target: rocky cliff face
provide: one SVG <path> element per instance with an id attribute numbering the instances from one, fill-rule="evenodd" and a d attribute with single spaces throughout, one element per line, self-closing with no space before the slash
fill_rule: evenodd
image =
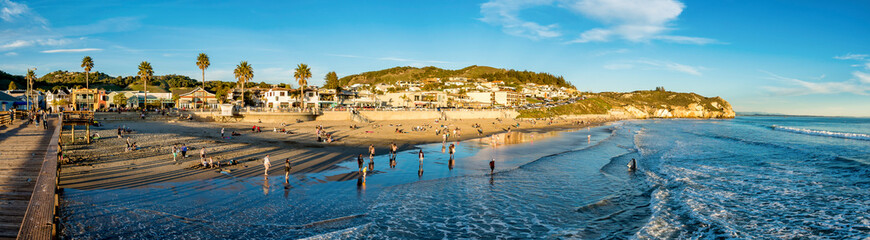
<path id="1" fill-rule="evenodd" d="M 707 98 L 693 93 L 683 93 L 648 91 L 640 91 L 629 93 L 612 93 L 608 94 L 618 105 L 613 107 L 608 114 L 628 118 L 638 118 L 642 119 L 649 118 L 732 118 L 736 115 L 730 104 L 720 97 Z"/>

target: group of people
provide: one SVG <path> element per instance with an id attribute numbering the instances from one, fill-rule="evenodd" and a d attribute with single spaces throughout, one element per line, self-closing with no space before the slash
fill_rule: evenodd
<path id="1" fill-rule="evenodd" d="M 329 133 L 324 130 L 322 125 L 319 125 L 314 128 L 316 128 L 315 133 L 317 142 L 323 142 L 330 143 L 334 141 L 333 138 L 333 134 Z"/>
<path id="2" fill-rule="evenodd" d="M 172 148 L 172 151 L 173 161 L 176 162 L 179 155 L 180 154 L 182 158 L 186 158 L 187 156 L 188 147 L 184 144 L 174 144 Z M 203 153 L 202 154 L 204 158 L 204 148 L 201 153 Z"/>
<path id="3" fill-rule="evenodd" d="M 286 183 L 284 184 L 289 183 L 289 178 L 290 172 L 292 168 L 290 160 L 290 158 L 286 158 L 284 162 L 285 182 Z M 271 165 L 270 155 L 266 155 L 264 158 L 264 163 L 263 161 L 264 169 L 264 175 L 267 179 L 268 178 L 269 172 L 270 169 L 272 164 Z"/>
<path id="4" fill-rule="evenodd" d="M 125 152 L 128 152 L 134 150 L 138 150 L 139 148 L 136 142 L 131 140 L 128 136 L 126 139 L 126 145 Z"/>

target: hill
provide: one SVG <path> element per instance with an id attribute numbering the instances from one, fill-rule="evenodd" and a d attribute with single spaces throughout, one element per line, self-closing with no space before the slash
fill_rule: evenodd
<path id="1" fill-rule="evenodd" d="M 508 86 L 518 86 L 527 83 L 545 84 L 554 86 L 575 88 L 561 76 L 557 76 L 547 73 L 539 73 L 528 71 L 509 70 L 490 67 L 473 65 L 468 67 L 456 70 L 443 69 L 431 66 L 422 68 L 412 67 L 396 67 L 382 70 L 366 72 L 347 76 L 340 78 L 339 81 L 343 86 L 359 83 L 371 84 L 386 83 L 391 84 L 400 81 L 416 82 L 422 79 L 429 78 L 440 78 L 444 80 L 450 77 L 464 77 L 470 79 L 482 78 L 491 81 L 503 81 Z"/>
<path id="2" fill-rule="evenodd" d="M 582 94 L 587 98 L 571 104 L 542 109 L 519 110 L 521 118 L 545 118 L 563 116 L 591 114 L 605 114 L 616 115 L 634 118 L 668 118 L 672 117 L 697 118 L 733 118 L 735 114 L 729 102 L 719 97 L 706 97 L 693 93 L 683 93 L 655 90 L 657 91 L 636 91 L 628 93 L 607 92 L 599 93 L 588 93 Z"/>

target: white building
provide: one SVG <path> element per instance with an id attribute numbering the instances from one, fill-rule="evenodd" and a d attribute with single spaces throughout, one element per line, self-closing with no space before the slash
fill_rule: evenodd
<path id="1" fill-rule="evenodd" d="M 492 104 L 494 98 L 496 106 L 497 105 L 512 106 L 521 103 L 522 99 L 519 93 L 511 91 L 497 91 L 493 92 L 470 92 L 466 93 L 466 94 L 472 102 L 477 102 L 481 103 Z"/>

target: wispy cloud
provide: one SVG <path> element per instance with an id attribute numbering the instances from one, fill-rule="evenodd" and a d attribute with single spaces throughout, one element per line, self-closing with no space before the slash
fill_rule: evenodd
<path id="1" fill-rule="evenodd" d="M 836 94 L 849 93 L 857 95 L 870 95 L 870 85 L 867 85 L 870 81 L 867 74 L 859 72 L 852 72 L 857 79 L 837 82 L 832 81 L 826 82 L 812 82 L 794 78 L 785 77 L 766 71 L 760 71 L 768 75 L 767 79 L 777 80 L 787 86 L 764 86 L 762 88 L 776 95 L 797 96 L 803 95 L 826 94 Z"/>
<path id="2" fill-rule="evenodd" d="M 602 26 L 582 31 L 576 39 L 568 40 L 569 43 L 608 42 L 618 39 L 634 42 L 645 42 L 653 40 L 657 40 L 682 44 L 696 44 L 700 45 L 718 43 L 722 42 L 708 38 L 672 35 L 667 34 L 674 30 L 671 26 L 685 8 L 684 4 L 676 0 L 646 0 L 642 1 L 632 0 L 492 0 L 481 5 L 481 21 L 492 24 L 501 26 L 504 32 L 513 35 L 535 39 L 554 38 L 562 36 L 563 32 L 558 23 L 543 24 L 523 19 L 519 16 L 522 9 L 540 6 L 552 6 L 568 10 L 574 13 L 595 21 L 599 22 Z"/>
<path id="3" fill-rule="evenodd" d="M 552 38 L 562 36 L 558 24 L 542 24 L 530 21 L 524 20 L 519 17 L 519 12 L 525 8 L 543 5 L 549 5 L 554 2 L 551 0 L 492 0 L 481 5 L 481 12 L 482 16 L 479 20 L 488 23 L 501 26 L 503 31 L 508 34 L 538 40 L 536 39 Z"/>
<path id="4" fill-rule="evenodd" d="M 866 54 L 859 54 L 847 53 L 847 54 L 839 56 L 835 56 L 834 58 L 836 59 L 845 60 L 863 60 L 867 58 L 869 56 Z"/>
<path id="5" fill-rule="evenodd" d="M 0 27 L 0 51 L 8 51 L 21 48 L 48 46 L 62 46 L 74 44 L 83 45 L 87 35 L 110 32 L 127 31 L 139 27 L 139 18 L 133 17 L 126 17 L 105 19 L 91 24 L 52 28 L 47 20 L 23 3 L 17 3 L 10 0 L 0 0 Z"/>
<path id="6" fill-rule="evenodd" d="M 96 48 L 81 48 L 79 49 L 61 49 L 45 50 L 40 52 L 45 53 L 72 53 L 81 52 L 98 51 L 102 51 L 102 49 Z"/>
<path id="7" fill-rule="evenodd" d="M 869 84 L 870 84 L 870 74 L 862 72 L 856 71 L 854 73 L 853 71 L 853 76 L 859 81 L 862 83 Z"/>
<path id="8" fill-rule="evenodd" d="M 326 54 L 324 55 L 331 56 L 347 58 L 354 58 L 374 60 L 387 61 L 401 62 L 410 63 L 414 66 L 425 66 L 425 64 L 451 64 L 455 62 L 435 60 L 426 60 L 412 59 L 396 57 L 370 57 L 354 55 L 342 54 Z"/>
<path id="9" fill-rule="evenodd" d="M 705 68 L 698 66 L 692 66 L 669 61 L 657 60 L 635 60 L 626 62 L 607 64 L 602 67 L 608 70 L 621 70 L 636 69 L 634 68 L 645 70 L 664 70 L 683 73 L 698 76 L 702 76 L 701 70 Z"/>
<path id="10" fill-rule="evenodd" d="M 8 56 L 16 56 L 19 54 L 15 52 L 8 52 L 3 55 Z"/>

